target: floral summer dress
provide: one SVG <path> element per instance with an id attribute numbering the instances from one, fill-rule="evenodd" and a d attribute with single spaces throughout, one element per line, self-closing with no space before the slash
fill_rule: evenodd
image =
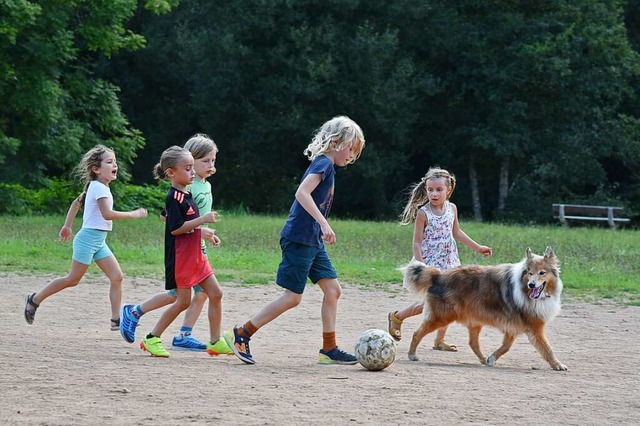
<path id="1" fill-rule="evenodd" d="M 446 200 L 444 208 L 444 213 L 440 216 L 433 213 L 429 203 L 421 208 L 427 215 L 428 223 L 425 229 L 421 247 L 422 261 L 427 265 L 436 267 L 442 270 L 450 269 L 461 265 L 458 252 L 457 245 L 452 233 L 452 229 L 454 221 L 454 214 L 450 203 Z"/>

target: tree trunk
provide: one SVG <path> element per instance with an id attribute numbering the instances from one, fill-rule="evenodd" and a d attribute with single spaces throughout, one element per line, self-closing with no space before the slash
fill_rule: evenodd
<path id="1" fill-rule="evenodd" d="M 497 210 L 499 215 L 501 215 L 505 212 L 506 199 L 508 195 L 509 185 L 509 166 L 510 160 L 508 156 L 502 159 L 500 168 L 499 185 L 498 201 Z"/>
<path id="2" fill-rule="evenodd" d="M 474 217 L 477 222 L 482 222 L 482 217 L 481 206 L 477 173 L 475 165 L 475 161 L 471 158 L 469 168 L 469 174 L 471 186 L 472 198 L 472 202 L 474 214 Z"/>

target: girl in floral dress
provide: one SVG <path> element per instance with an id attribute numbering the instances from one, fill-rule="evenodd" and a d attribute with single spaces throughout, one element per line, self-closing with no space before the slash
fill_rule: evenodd
<path id="1" fill-rule="evenodd" d="M 415 223 L 412 244 L 412 251 L 414 259 L 419 259 L 427 265 L 445 270 L 460 266 L 460 261 L 456 241 L 458 241 L 484 256 L 491 256 L 493 251 L 490 247 L 479 244 L 472 239 L 460 228 L 456 205 L 449 201 L 455 187 L 455 176 L 447 171 L 438 167 L 431 167 L 421 181 L 412 186 L 411 195 L 401 217 L 401 224 Z M 401 337 L 401 326 L 404 319 L 421 314 L 423 310 L 423 302 L 416 302 L 398 311 L 388 313 L 388 326 L 389 332 L 394 339 L 399 341 Z M 445 343 L 446 326 L 438 330 L 432 349 L 457 352 L 456 345 Z"/>

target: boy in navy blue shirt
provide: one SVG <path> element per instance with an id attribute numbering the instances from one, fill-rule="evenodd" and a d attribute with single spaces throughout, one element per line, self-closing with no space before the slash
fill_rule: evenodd
<path id="1" fill-rule="evenodd" d="M 333 200 L 334 189 L 335 165 L 342 167 L 355 162 L 359 157 L 365 145 L 364 133 L 355 122 L 346 116 L 338 116 L 326 122 L 316 133 L 304 152 L 311 162 L 296 192 L 289 216 L 281 232 L 282 259 L 277 272 L 276 283 L 285 289 L 284 294 L 264 307 L 252 318 L 244 324 L 224 333 L 224 338 L 239 359 L 248 364 L 256 364 L 249 349 L 249 341 L 256 331 L 282 314 L 300 303 L 308 278 L 320 287 L 324 294 L 322 310 L 323 345 L 319 352 L 319 362 L 325 364 L 357 364 L 356 357 L 337 348 L 335 328 L 338 302 L 342 290 L 337 278 L 337 274 L 323 244 L 335 244 L 336 236 L 327 220 Z"/>

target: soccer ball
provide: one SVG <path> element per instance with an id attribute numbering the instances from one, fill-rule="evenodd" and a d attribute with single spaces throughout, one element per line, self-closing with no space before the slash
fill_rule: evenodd
<path id="1" fill-rule="evenodd" d="M 396 343 L 388 332 L 378 329 L 371 329 L 364 332 L 357 341 L 355 347 L 355 355 L 359 363 L 368 370 L 376 371 L 383 370 L 394 362 L 397 351 L 397 347 Z"/>

